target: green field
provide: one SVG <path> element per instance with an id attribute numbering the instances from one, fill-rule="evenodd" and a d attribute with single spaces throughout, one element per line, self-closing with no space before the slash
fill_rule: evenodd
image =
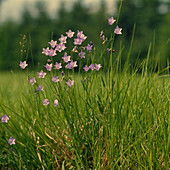
<path id="1" fill-rule="evenodd" d="M 0 74 L 0 112 L 1 116 L 6 115 L 11 116 L 8 123 L 0 123 L 0 167 L 4 168 L 25 169 L 129 169 L 164 169 L 170 167 L 169 154 L 169 124 L 170 120 L 169 109 L 169 97 L 170 91 L 169 84 L 170 80 L 168 76 L 159 76 L 155 73 L 139 74 L 135 71 L 130 74 L 125 72 L 119 73 L 113 68 L 112 77 L 110 72 L 104 74 L 95 72 L 85 75 L 72 74 L 72 78 L 76 81 L 73 87 L 69 87 L 65 85 L 64 80 L 56 83 L 49 83 L 52 75 L 47 76 L 45 80 L 38 80 L 38 83 L 44 83 L 45 88 L 44 92 L 35 92 L 35 87 L 28 83 L 27 78 L 27 74 L 23 73 L 6 73 Z M 16 144 L 12 145 L 13 151 L 11 153 L 11 146 L 7 143 L 10 137 L 16 138 Z M 42 101 L 46 98 L 50 100 L 49 106 L 43 106 Z M 60 104 L 55 108 L 52 102 L 57 98 Z M 83 81 L 85 76 L 88 77 Z"/>

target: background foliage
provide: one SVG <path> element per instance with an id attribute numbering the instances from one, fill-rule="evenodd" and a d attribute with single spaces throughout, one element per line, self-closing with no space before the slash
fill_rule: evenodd
<path id="1" fill-rule="evenodd" d="M 0 24 L 0 70 L 14 70 L 19 69 L 18 64 L 20 60 L 25 60 L 27 57 L 27 62 L 30 63 L 33 57 L 35 63 L 40 63 L 45 64 L 46 60 L 45 56 L 41 54 L 42 48 L 48 46 L 48 42 L 52 39 L 56 40 L 63 34 L 70 29 L 76 31 L 77 29 L 82 30 L 88 37 L 87 42 L 93 41 L 95 46 L 100 49 L 102 45 L 101 39 L 99 37 L 100 31 L 110 29 L 106 21 L 109 16 L 117 17 L 114 10 L 108 17 L 105 1 L 101 0 L 100 3 L 100 7 L 97 12 L 91 12 L 91 9 L 83 6 L 82 1 L 78 1 L 74 3 L 73 8 L 69 11 L 65 8 L 65 4 L 63 2 L 59 11 L 55 15 L 56 15 L 55 19 L 51 19 L 43 3 L 37 3 L 36 7 L 38 12 L 38 17 L 33 17 L 27 8 L 22 15 L 22 19 L 18 24 L 12 21 L 8 21 Z M 151 55 L 154 59 L 158 54 L 162 57 L 160 62 L 163 67 L 168 65 L 170 50 L 169 45 L 170 31 L 169 27 L 170 23 L 170 12 L 163 13 L 161 10 L 162 6 L 170 7 L 170 1 L 149 0 L 124 0 L 118 25 L 123 29 L 123 36 L 121 36 L 120 40 L 116 40 L 115 48 L 118 52 L 121 43 L 123 45 L 124 49 L 122 65 L 126 59 L 129 47 L 134 25 L 136 23 L 134 46 L 130 59 L 131 64 L 134 64 L 139 54 L 140 60 L 146 58 L 150 42 L 152 42 L 151 46 L 153 50 Z M 119 7 L 119 0 L 117 3 L 117 10 Z M 99 54 L 101 50 L 97 50 Z"/>

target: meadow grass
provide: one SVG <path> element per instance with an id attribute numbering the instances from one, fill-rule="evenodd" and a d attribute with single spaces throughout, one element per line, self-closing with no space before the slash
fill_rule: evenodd
<path id="1" fill-rule="evenodd" d="M 129 63 L 132 47 L 134 35 L 133 30 L 132 40 L 127 58 L 123 68 L 121 61 L 123 49 L 121 43 L 119 51 L 115 54 L 112 52 L 115 34 L 113 34 L 99 57 L 97 63 L 101 61 L 104 63 L 100 71 L 80 71 L 80 66 L 78 72 L 73 70 L 65 72 L 64 77 L 58 71 L 54 70 L 48 73 L 43 79 L 39 78 L 35 84 L 31 86 L 30 77 L 37 75 L 36 71 L 31 72 L 27 70 L 20 73 L 10 73 L 0 74 L 0 116 L 8 115 L 9 119 L 7 123 L 0 123 L 0 169 L 58 169 L 93 169 L 97 170 L 104 169 L 164 169 L 168 170 L 170 166 L 169 151 L 170 128 L 169 99 L 170 90 L 169 85 L 169 67 L 162 70 L 159 69 L 158 63 L 150 65 L 151 45 L 149 46 L 147 58 L 142 62 L 137 61 L 135 66 L 132 67 Z M 105 56 L 108 46 L 110 47 L 109 61 L 105 60 Z M 54 75 L 58 75 L 60 81 L 56 83 L 51 81 Z M 74 80 L 74 84 L 70 87 L 65 83 L 69 79 Z M 16 138 L 15 144 L 9 145 L 9 137 Z M 44 85 L 44 91 L 36 91 L 39 84 Z M 47 105 L 43 105 L 44 99 L 48 99 L 50 103 Z M 94 52 L 89 52 L 93 64 Z M 54 102 L 57 98 L 59 105 L 54 108 Z M 26 68 L 22 64 L 21 67 Z"/>
<path id="2" fill-rule="evenodd" d="M 166 169 L 170 166 L 169 155 L 169 124 L 170 120 L 169 111 L 169 77 L 160 77 L 157 73 L 137 74 L 137 70 L 133 70 L 130 74 L 128 71 L 120 73 L 116 67 L 112 71 L 112 78 L 110 72 L 103 73 L 77 74 L 73 75 L 76 83 L 70 89 L 61 81 L 54 85 L 47 83 L 47 87 L 43 93 L 37 93 L 34 86 L 28 84 L 26 77 L 23 73 L 15 73 L 1 74 L 1 78 L 0 101 L 0 112 L 2 115 L 7 114 L 11 117 L 7 124 L 0 124 L 0 152 L 0 167 L 3 169 L 7 168 L 18 169 L 129 169 Z M 51 103 L 56 97 L 59 101 L 59 106 L 53 108 L 53 105 L 43 106 L 42 102 L 44 98 L 49 98 Z M 16 145 L 12 145 L 13 151 L 12 153 L 10 147 L 7 142 L 10 136 L 16 138 Z M 50 75 L 45 78 L 47 82 L 51 79 Z"/>

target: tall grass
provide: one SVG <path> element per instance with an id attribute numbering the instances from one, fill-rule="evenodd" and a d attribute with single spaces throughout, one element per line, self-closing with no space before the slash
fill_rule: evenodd
<path id="1" fill-rule="evenodd" d="M 133 33 L 131 44 L 123 70 L 121 61 L 123 48 L 121 44 L 119 52 L 115 54 L 111 52 L 109 63 L 105 63 L 104 71 L 96 72 L 96 71 L 85 73 L 77 72 L 66 73 L 65 77 L 71 77 L 75 82 L 72 87 L 68 87 L 65 82 L 65 78 L 59 77 L 60 81 L 54 84 L 51 80 L 53 73 L 51 72 L 42 80 L 38 79 L 36 83 L 44 85 L 44 92 L 38 92 L 36 84 L 33 87 L 27 80 L 27 76 L 22 74 L 9 74 L 2 78 L 3 84 L 0 89 L 0 110 L 1 116 L 6 114 L 11 117 L 7 123 L 0 123 L 0 169 L 97 169 L 169 169 L 170 166 L 169 151 L 170 128 L 169 99 L 170 90 L 169 85 L 169 75 L 163 76 L 159 74 L 168 71 L 168 67 L 161 71 L 157 69 L 157 63 L 152 67 L 148 64 L 151 56 L 151 45 L 149 46 L 147 59 L 142 62 L 137 61 L 134 67 L 130 66 L 129 61 L 133 43 L 134 31 Z M 10 137 L 16 138 L 16 144 L 11 146 L 7 142 Z M 46 106 L 43 105 L 43 101 L 46 97 L 50 100 L 50 104 Z M 115 36 L 111 35 L 110 44 L 112 49 Z M 59 105 L 54 108 L 53 101 L 59 99 Z M 29 76 L 35 73 L 26 72 Z M 101 51 L 101 59 L 105 56 Z"/>

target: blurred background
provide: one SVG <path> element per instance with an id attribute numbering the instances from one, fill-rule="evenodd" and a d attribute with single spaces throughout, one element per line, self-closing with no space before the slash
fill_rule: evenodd
<path id="1" fill-rule="evenodd" d="M 110 33 L 114 30 L 108 24 L 107 18 L 112 16 L 115 18 L 117 17 L 120 4 L 120 0 L 14 0 L 0 0 L 0 71 L 16 70 L 20 70 L 19 66 L 19 62 L 27 59 L 27 64 L 34 62 L 35 66 L 39 63 L 43 65 L 46 63 L 47 57 L 42 54 L 42 48 L 49 46 L 48 43 L 52 39 L 57 40 L 60 36 L 70 29 L 73 31 L 83 30 L 84 34 L 88 36 L 86 43 L 87 45 L 91 40 L 96 47 L 96 58 L 98 57 L 101 51 L 97 49 L 101 49 L 102 43 L 99 35 L 102 30 L 104 30 L 105 35 L 109 37 Z M 136 24 L 134 43 L 130 59 L 131 64 L 134 65 L 137 57 L 139 56 L 142 61 L 147 55 L 150 43 L 152 43 L 151 55 L 153 58 L 160 54 L 160 61 L 162 68 L 168 65 L 170 57 L 170 42 L 168 41 L 170 38 L 170 0 L 124 0 L 118 24 L 123 30 L 121 36 L 116 36 L 116 40 L 114 46 L 116 50 L 115 57 L 120 48 L 120 43 L 125 48 L 122 57 L 122 64 L 125 62 L 130 45 L 134 24 Z M 107 60 L 109 56 L 106 53 L 106 58 L 103 60 Z"/>

